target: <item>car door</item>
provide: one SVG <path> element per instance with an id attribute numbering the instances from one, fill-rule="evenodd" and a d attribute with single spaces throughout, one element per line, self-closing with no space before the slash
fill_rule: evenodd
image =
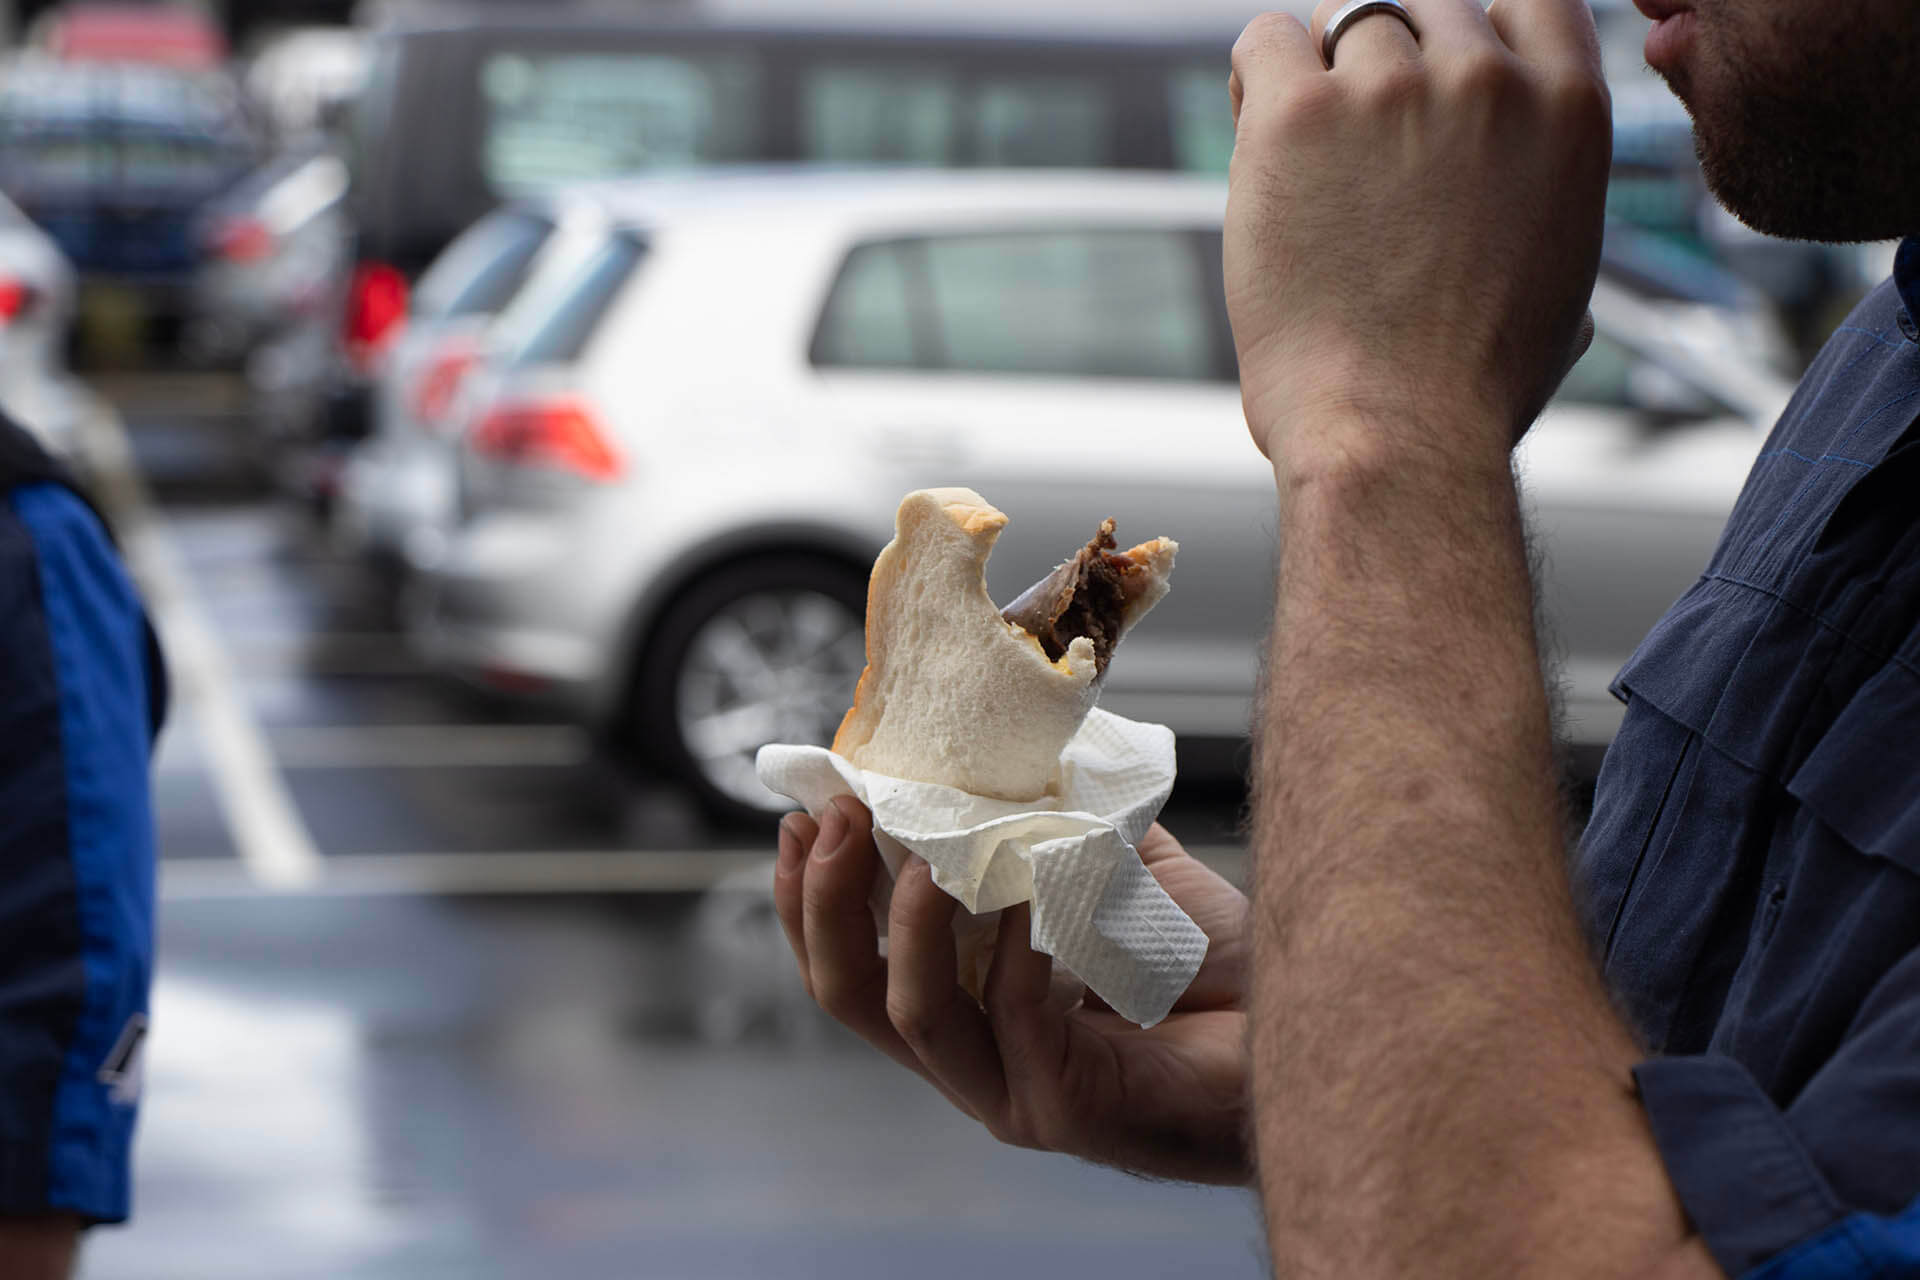
<path id="1" fill-rule="evenodd" d="M 975 488 L 1012 518 L 989 567 L 989 590 L 1004 603 L 1088 540 L 1106 516 L 1115 517 L 1122 546 L 1164 533 L 1182 544 L 1172 595 L 1128 641 L 1103 697 L 1109 708 L 1193 733 L 1238 735 L 1246 726 L 1258 646 L 1270 609 L 1274 519 L 1272 478 L 1243 424 L 1220 297 L 1217 229 L 1105 221 L 1096 225 L 1050 224 L 949 231 L 861 244 L 850 253 L 814 344 L 814 361 L 832 413 L 866 438 L 873 454 L 888 460 L 902 488 L 956 483 Z"/>

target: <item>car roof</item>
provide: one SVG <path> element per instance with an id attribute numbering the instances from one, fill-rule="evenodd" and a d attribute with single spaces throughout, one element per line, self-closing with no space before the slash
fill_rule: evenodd
<path id="1" fill-rule="evenodd" d="M 1155 172 L 1028 170 L 853 170 L 816 167 L 743 166 L 675 175 L 649 175 L 570 185 L 516 203 L 561 214 L 570 207 L 592 206 L 621 223 L 659 228 L 690 221 L 705 225 L 735 217 L 760 222 L 771 216 L 852 226 L 915 219 L 944 222 L 969 216 L 1030 216 L 1047 219 L 1152 217 L 1217 221 L 1225 208 L 1226 186 L 1223 178 Z"/>

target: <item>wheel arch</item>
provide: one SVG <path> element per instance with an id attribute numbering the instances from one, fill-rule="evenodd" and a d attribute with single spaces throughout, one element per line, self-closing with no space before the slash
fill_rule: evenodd
<path id="1" fill-rule="evenodd" d="M 618 743 L 628 711 L 638 691 L 639 678 L 654 655 L 662 625 L 674 606 L 701 580 L 750 563 L 772 559 L 819 560 L 865 577 L 883 544 L 852 530 L 821 524 L 796 522 L 761 526 L 733 532 L 711 540 L 678 557 L 674 571 L 655 579 L 628 609 L 614 647 L 615 660 L 591 707 L 592 722 L 603 737 Z"/>

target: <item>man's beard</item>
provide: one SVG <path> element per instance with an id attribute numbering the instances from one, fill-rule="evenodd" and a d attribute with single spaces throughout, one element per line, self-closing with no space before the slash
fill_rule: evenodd
<path id="1" fill-rule="evenodd" d="M 1712 87 L 1676 78 L 1674 86 L 1693 114 L 1695 143 L 1707 184 L 1728 210 L 1759 232 L 1789 238 L 1837 242 L 1887 239 L 1920 231 L 1920 25 L 1920 19 L 1902 15 L 1895 21 L 1822 24 L 1819 30 L 1769 42 L 1784 51 L 1781 59 L 1758 58 L 1748 51 L 1721 61 Z"/>

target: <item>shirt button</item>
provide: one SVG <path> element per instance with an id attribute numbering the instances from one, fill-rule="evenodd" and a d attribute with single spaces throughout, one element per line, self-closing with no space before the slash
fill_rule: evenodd
<path id="1" fill-rule="evenodd" d="M 1903 310 L 1898 313 L 1897 322 L 1898 326 L 1907 339 L 1912 342 L 1920 343 L 1920 326 L 1909 312 Z"/>

